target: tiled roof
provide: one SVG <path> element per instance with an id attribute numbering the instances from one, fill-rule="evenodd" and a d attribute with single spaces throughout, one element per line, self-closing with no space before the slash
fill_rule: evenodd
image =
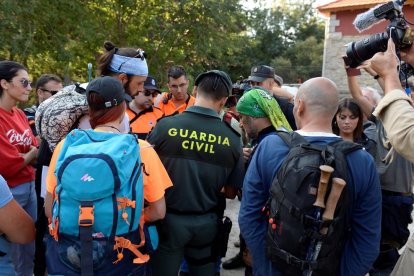
<path id="1" fill-rule="evenodd" d="M 352 10 L 367 9 L 376 5 L 389 2 L 391 0 L 339 0 L 335 0 L 335 1 L 319 6 L 318 9 L 320 12 L 325 13 L 333 12 L 338 11 Z M 414 0 L 409 0 L 405 2 L 407 3 L 405 4 L 414 4 Z"/>

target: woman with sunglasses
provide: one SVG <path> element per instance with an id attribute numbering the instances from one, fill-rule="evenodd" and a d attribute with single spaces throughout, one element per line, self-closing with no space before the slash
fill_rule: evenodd
<path id="1" fill-rule="evenodd" d="M 35 189 L 35 172 L 31 164 L 36 160 L 37 152 L 37 141 L 31 130 L 24 112 L 16 106 L 17 102 L 28 102 L 31 86 L 27 70 L 24 66 L 16 62 L 10 61 L 1 61 L 0 64 L 0 165 L 0 174 L 6 179 L 14 198 L 31 217 L 35 222 L 37 218 L 37 205 Z M 32 275 L 34 265 L 33 261 L 35 248 L 34 242 L 24 245 L 12 244 L 10 252 L 10 256 L 14 264 L 17 275 Z"/>

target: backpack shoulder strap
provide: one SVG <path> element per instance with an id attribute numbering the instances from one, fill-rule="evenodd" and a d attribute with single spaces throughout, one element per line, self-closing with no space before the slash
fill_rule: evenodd
<path id="1" fill-rule="evenodd" d="M 82 85 L 79 83 L 75 83 L 75 88 L 74 90 L 78 93 L 84 95 L 86 95 L 86 89 L 80 86 Z"/>
<path id="2" fill-rule="evenodd" d="M 332 175 L 332 177 L 339 177 L 348 182 L 349 180 L 347 155 L 358 150 L 363 149 L 363 147 L 356 143 L 348 141 L 341 140 L 336 141 L 329 144 L 329 146 L 333 148 L 335 156 L 335 170 Z M 343 205 L 346 206 L 353 206 L 353 199 L 348 189 L 343 189 L 346 191 Z M 345 219 L 347 227 L 350 228 L 350 217 L 346 215 Z"/>
<path id="3" fill-rule="evenodd" d="M 363 149 L 364 148 L 360 145 L 356 143 L 348 141 L 341 140 L 339 141 L 335 141 L 328 146 L 332 146 L 334 150 L 335 156 L 335 161 L 337 169 L 335 171 L 333 175 L 337 175 L 342 178 L 346 181 L 348 181 L 348 168 L 347 155 L 348 155 L 355 151 Z"/>
<path id="4" fill-rule="evenodd" d="M 277 130 L 276 133 L 284 142 L 290 148 L 294 148 L 292 147 L 298 146 L 302 144 L 308 144 L 309 142 L 301 135 L 294 131 L 290 132 L 288 132 L 281 130 Z"/>
<path id="5" fill-rule="evenodd" d="M 352 142 L 343 140 L 339 140 L 332 143 L 330 145 L 334 146 L 335 149 L 340 151 L 345 155 L 347 155 L 357 150 L 363 149 L 363 147 L 359 144 Z"/>
<path id="6" fill-rule="evenodd" d="M 347 141 L 341 139 L 328 144 L 328 146 L 334 154 L 335 158 L 335 166 L 336 168 L 333 174 L 334 177 L 340 177 L 347 181 L 348 175 L 348 164 L 346 158 L 347 155 L 355 151 L 359 150 L 363 148 L 362 146 L 358 144 L 353 142 Z"/>
<path id="7" fill-rule="evenodd" d="M 139 138 L 138 134 L 129 132 L 128 134 L 133 136 L 134 139 L 133 139 L 136 143 L 136 145 L 134 142 L 134 146 L 135 145 L 138 147 L 139 150 L 140 144 L 139 142 Z M 141 155 L 141 152 L 140 153 Z"/>

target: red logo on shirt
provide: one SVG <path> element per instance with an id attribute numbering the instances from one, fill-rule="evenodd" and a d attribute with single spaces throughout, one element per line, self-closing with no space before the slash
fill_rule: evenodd
<path id="1" fill-rule="evenodd" d="M 10 129 L 6 134 L 8 138 L 10 143 L 13 145 L 23 145 L 23 146 L 32 144 L 32 139 L 30 135 L 30 131 L 31 130 L 27 129 L 22 133 L 23 134 L 17 133 L 15 129 Z"/>

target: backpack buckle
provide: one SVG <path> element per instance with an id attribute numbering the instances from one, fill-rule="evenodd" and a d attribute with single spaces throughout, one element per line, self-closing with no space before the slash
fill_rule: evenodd
<path id="1" fill-rule="evenodd" d="M 94 206 L 80 206 L 79 218 L 78 222 L 79 226 L 88 227 L 93 225 L 94 223 Z"/>
<path id="2" fill-rule="evenodd" d="M 300 259 L 290 254 L 286 255 L 286 262 L 291 265 L 295 267 L 301 269 L 299 270 L 304 270 L 308 268 L 309 266 L 309 264 L 307 262 Z"/>

